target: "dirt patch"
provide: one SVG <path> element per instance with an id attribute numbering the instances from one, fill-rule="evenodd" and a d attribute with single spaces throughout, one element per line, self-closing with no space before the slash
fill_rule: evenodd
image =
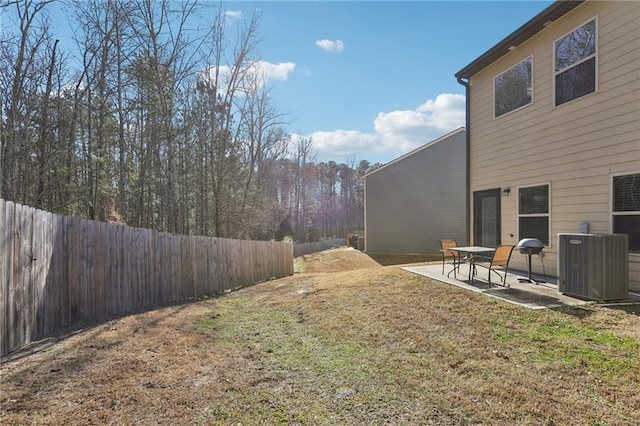
<path id="1" fill-rule="evenodd" d="M 324 251 L 321 256 L 316 253 L 302 256 L 295 259 L 295 270 L 297 273 L 324 272 L 338 272 L 355 270 L 380 266 L 403 265 L 407 265 L 420 263 L 441 261 L 441 255 L 426 255 L 378 254 L 368 254 L 360 251 L 354 248 L 347 248 L 342 247 Z"/>
<path id="2" fill-rule="evenodd" d="M 381 265 L 376 260 L 356 249 L 341 247 L 323 251 L 321 257 L 316 253 L 301 256 L 295 259 L 294 264 L 294 269 L 296 273 L 305 273 L 324 272 L 331 273 L 356 270 L 367 268 L 377 267 Z"/>
<path id="3" fill-rule="evenodd" d="M 367 255 L 352 249 L 333 249 L 296 260 L 296 275 L 256 285 L 223 296 L 127 316 L 40 345 L 39 350 L 18 352 L 4 359 L 0 371 L 0 416 L 3 424 L 279 424 L 322 425 L 345 424 L 448 425 L 635 424 L 640 410 L 640 306 L 591 306 L 535 312 L 405 272 L 396 266 L 384 266 Z"/>

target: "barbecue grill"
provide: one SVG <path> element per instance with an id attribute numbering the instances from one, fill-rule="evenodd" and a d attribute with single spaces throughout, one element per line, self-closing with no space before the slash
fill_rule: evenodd
<path id="1" fill-rule="evenodd" d="M 534 238 L 526 238 L 519 241 L 516 247 L 521 253 L 528 256 L 528 278 L 526 279 L 522 278 L 517 281 L 525 282 L 538 283 L 532 279 L 532 265 L 531 256 L 535 254 L 540 254 L 544 248 L 544 244 L 538 239 Z"/>

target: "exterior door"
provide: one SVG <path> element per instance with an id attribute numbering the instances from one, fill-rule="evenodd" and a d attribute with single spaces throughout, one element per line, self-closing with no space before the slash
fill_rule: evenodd
<path id="1" fill-rule="evenodd" d="M 474 223 L 473 225 L 474 245 L 489 247 L 495 247 L 501 244 L 501 188 L 482 191 L 477 191 L 473 193 Z"/>

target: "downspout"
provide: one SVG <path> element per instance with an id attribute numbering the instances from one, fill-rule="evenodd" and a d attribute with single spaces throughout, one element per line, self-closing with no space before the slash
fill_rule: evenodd
<path id="1" fill-rule="evenodd" d="M 466 213 L 466 236 L 467 240 L 466 244 L 469 245 L 471 240 L 471 225 L 470 221 L 471 213 L 471 197 L 470 190 L 471 186 L 470 169 L 470 136 L 471 132 L 470 123 L 470 92 L 469 81 L 463 80 L 463 77 L 457 77 L 457 82 L 465 87 L 465 126 L 466 148 L 466 174 L 465 178 L 466 180 L 465 184 L 466 186 L 465 191 Z"/>

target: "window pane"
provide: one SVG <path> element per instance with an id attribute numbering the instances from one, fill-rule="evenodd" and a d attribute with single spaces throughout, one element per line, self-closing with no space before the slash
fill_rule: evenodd
<path id="1" fill-rule="evenodd" d="M 499 197 L 482 197 L 480 208 L 482 212 L 481 217 L 481 231 L 482 245 L 492 247 L 497 247 L 499 238 L 496 225 L 498 222 L 498 211 L 499 207 L 498 205 Z"/>
<path id="2" fill-rule="evenodd" d="M 548 205 L 548 185 L 523 188 L 519 188 L 519 214 L 546 214 L 549 212 Z"/>
<path id="3" fill-rule="evenodd" d="M 556 76 L 555 95 L 556 106 L 557 106 L 595 91 L 595 57 L 571 68 Z"/>
<path id="4" fill-rule="evenodd" d="M 526 59 L 494 79 L 495 99 L 495 118 L 532 102 L 532 57 Z"/>
<path id="5" fill-rule="evenodd" d="M 519 239 L 528 238 L 536 238 L 546 245 L 549 245 L 549 233 L 548 229 L 549 221 L 549 217 L 519 217 Z"/>
<path id="6" fill-rule="evenodd" d="M 629 243 L 629 252 L 640 253 L 640 215 L 617 215 L 613 217 L 614 226 L 613 233 L 627 234 Z"/>
<path id="7" fill-rule="evenodd" d="M 556 51 L 555 70 L 560 71 L 594 54 L 596 47 L 596 28 L 595 19 L 588 23 L 572 32 L 572 33 L 557 41 L 555 45 Z"/>
<path id="8" fill-rule="evenodd" d="M 634 175 L 618 176 L 613 178 L 614 190 L 614 203 L 613 212 L 628 212 L 633 211 L 640 212 L 640 174 L 632 174 Z"/>

